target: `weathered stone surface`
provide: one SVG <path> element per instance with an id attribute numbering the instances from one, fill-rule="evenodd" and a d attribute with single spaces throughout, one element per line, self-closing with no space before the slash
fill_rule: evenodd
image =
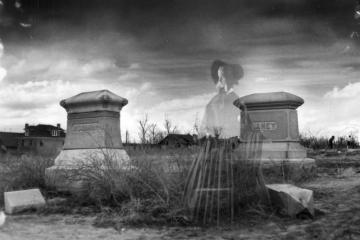
<path id="1" fill-rule="evenodd" d="M 54 166 L 45 170 L 47 185 L 54 186 L 60 190 L 66 190 L 66 185 L 68 185 L 68 190 L 75 191 L 84 187 L 84 182 L 81 180 L 74 181 L 68 177 L 70 173 L 75 173 L 86 165 L 90 165 L 95 161 L 102 162 L 111 159 L 114 163 L 112 167 L 122 168 L 121 166 L 128 163 L 130 159 L 122 145 L 120 130 L 120 110 L 128 103 L 127 99 L 121 97 L 107 90 L 102 90 L 98 91 L 81 93 L 73 97 L 61 101 L 60 105 L 65 108 L 68 114 L 67 127 L 67 132 L 63 149 L 57 157 Z"/>
<path id="2" fill-rule="evenodd" d="M 127 100 L 107 90 L 102 90 L 98 91 L 81 93 L 73 97 L 61 101 L 60 105 L 64 107 L 68 113 L 67 132 L 63 150 L 74 149 L 112 148 L 122 148 L 120 129 L 120 112 L 123 106 L 127 104 Z"/>
<path id="3" fill-rule="evenodd" d="M 118 112 L 128 103 L 128 100 L 117 95 L 108 90 L 98 90 L 100 91 L 84 92 L 69 98 L 61 101 L 60 105 L 65 108 L 68 113 L 72 113 L 91 112 L 107 110 L 107 111 Z"/>
<path id="4" fill-rule="evenodd" d="M 120 166 L 130 161 L 130 159 L 128 155 L 124 149 L 113 149 L 75 149 L 69 150 L 69 149 L 61 151 L 57 158 L 55 160 L 55 166 L 77 166 L 82 165 L 87 163 L 85 162 L 98 161 L 96 160 L 102 161 L 104 158 L 116 160 L 118 165 Z"/>
<path id="5" fill-rule="evenodd" d="M 118 170 L 119 174 L 123 171 L 131 168 L 130 163 L 130 158 L 124 149 L 86 149 L 82 150 L 78 149 L 79 150 L 63 150 L 55 161 L 55 165 L 45 170 L 46 180 L 46 184 L 49 186 L 55 186 L 58 191 L 71 191 L 69 192 L 80 194 L 84 191 L 86 191 L 87 185 L 86 181 L 79 176 L 86 176 L 86 174 L 81 173 L 82 169 L 85 171 L 92 166 L 98 167 L 98 163 L 104 169 Z M 65 159 L 64 163 L 61 159 Z"/>
<path id="6" fill-rule="evenodd" d="M 299 214 L 305 211 L 313 216 L 314 216 L 313 190 L 311 190 L 300 188 L 290 184 L 267 184 L 266 186 L 269 192 L 270 198 L 273 205 L 281 209 L 283 213 L 284 213 L 292 217 L 294 217 Z"/>
<path id="7" fill-rule="evenodd" d="M 307 153 L 305 148 L 299 144 L 298 118 L 296 109 L 304 103 L 303 99 L 290 93 L 284 92 L 273 92 L 269 93 L 258 93 L 245 96 L 240 98 L 233 103 L 242 110 L 241 114 L 242 120 L 241 122 L 240 145 L 248 145 L 250 141 L 258 141 L 254 143 L 261 145 L 261 153 L 257 154 L 258 157 L 266 170 L 274 170 L 275 175 L 285 172 L 279 167 L 285 167 L 290 170 L 289 172 L 298 173 L 294 175 L 290 174 L 282 177 L 288 179 L 295 180 L 299 175 L 314 176 L 316 172 L 315 160 L 307 158 Z M 253 128 L 259 130 L 264 138 L 251 139 L 247 139 L 247 131 L 245 131 L 248 126 L 245 123 L 250 120 Z"/>
<path id="8" fill-rule="evenodd" d="M 302 105 L 304 101 L 302 98 L 286 92 L 273 92 L 269 93 L 260 93 L 248 95 L 240 98 L 233 103 L 242 110 L 241 118 L 245 120 L 245 114 L 248 114 L 254 127 L 261 130 L 266 139 L 271 140 L 272 142 L 295 141 L 299 141 L 298 120 L 296 108 Z M 244 136 L 241 135 L 242 140 L 245 141 Z"/>
<path id="9" fill-rule="evenodd" d="M 12 214 L 26 210 L 35 208 L 39 208 L 45 206 L 45 200 L 42 195 L 39 189 L 30 189 L 28 190 L 23 190 L 19 191 L 7 192 L 4 193 L 5 211 L 8 214 Z"/>
<path id="10" fill-rule="evenodd" d="M 264 160 L 281 159 L 299 159 L 306 158 L 307 154 L 306 149 L 297 142 L 266 142 L 266 139 L 262 144 L 262 159 Z"/>
<path id="11" fill-rule="evenodd" d="M 304 103 L 303 99 L 293 94 L 286 92 L 271 92 L 269 93 L 258 93 L 252 94 L 239 98 L 234 104 L 243 110 L 247 109 L 248 110 L 253 110 L 260 109 L 258 110 L 271 109 L 277 109 L 275 108 L 284 109 L 295 109 L 300 106 Z"/>
<path id="12" fill-rule="evenodd" d="M 261 164 L 262 172 L 267 183 L 290 182 L 302 182 L 314 178 L 317 174 L 317 167 L 314 159 L 308 158 L 299 158 L 295 159 L 285 159 L 281 160 L 277 159 L 273 160 L 262 160 Z"/>

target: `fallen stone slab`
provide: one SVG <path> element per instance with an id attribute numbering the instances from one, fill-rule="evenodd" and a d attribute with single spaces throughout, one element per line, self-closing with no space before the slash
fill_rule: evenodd
<path id="1" fill-rule="evenodd" d="M 300 188 L 290 184 L 267 184 L 266 186 L 268 190 L 272 204 L 276 207 L 282 210 L 282 212 L 289 216 L 295 217 L 299 214 L 304 213 L 309 213 L 313 218 L 314 214 L 313 191 L 311 190 Z"/>
<path id="2" fill-rule="evenodd" d="M 15 191 L 9 192 L 5 192 L 4 194 L 5 212 L 8 214 L 12 214 L 27 210 L 40 208 L 44 206 L 45 206 L 46 203 L 39 189 L 31 189 L 27 190 Z"/>

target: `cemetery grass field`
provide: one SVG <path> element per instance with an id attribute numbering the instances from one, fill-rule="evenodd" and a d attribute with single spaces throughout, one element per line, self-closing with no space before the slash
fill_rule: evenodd
<path id="1" fill-rule="evenodd" d="M 39 187 L 47 198 L 62 197 L 65 201 L 55 201 L 46 207 L 35 212 L 28 212 L 8 217 L 6 224 L 0 230 L 0 239 L 141 239 L 320 239 L 360 239 L 360 169 L 360 151 L 310 151 L 308 156 L 316 159 L 318 170 L 318 176 L 314 179 L 305 179 L 295 185 L 313 190 L 316 213 L 315 219 L 294 219 L 280 215 L 273 211 L 265 210 L 259 206 L 251 206 L 232 226 L 226 225 L 221 225 L 217 227 L 198 227 L 190 223 L 183 216 L 180 202 L 181 194 L 176 194 L 181 188 L 181 180 L 183 176 L 170 178 L 164 187 L 152 174 L 145 175 L 148 184 L 154 184 L 152 188 L 144 188 L 143 184 L 136 183 L 135 187 L 141 191 L 147 191 L 147 196 L 152 196 L 152 202 L 137 200 L 119 204 L 122 198 L 126 199 L 126 195 L 101 196 L 102 192 L 96 189 L 85 199 L 56 194 L 52 189 L 46 189 L 43 174 L 45 168 L 52 165 L 52 160 L 33 156 L 24 158 L 19 162 L 17 157 L 11 156 L 2 159 L 0 182 L 0 189 L 1 195 L 4 190 L 23 189 L 34 187 Z M 137 165 L 149 170 L 153 168 L 159 169 L 156 174 L 164 177 L 169 168 L 187 166 L 187 159 L 193 159 L 197 148 L 159 150 L 157 149 L 144 150 L 131 149 L 127 150 L 130 156 Z M 137 199 L 144 197 L 137 194 Z M 158 185 L 158 189 L 153 188 Z"/>

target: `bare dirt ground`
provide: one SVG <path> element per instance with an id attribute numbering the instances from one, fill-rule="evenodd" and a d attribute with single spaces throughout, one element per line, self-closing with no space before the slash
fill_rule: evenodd
<path id="1" fill-rule="evenodd" d="M 41 240 L 46 239 L 119 239 L 126 240 L 165 239 L 224 239 L 228 240 L 253 239 L 350 239 L 360 239 L 360 173 L 358 164 L 343 164 L 350 162 L 358 162 L 353 159 L 342 159 L 340 165 L 338 160 L 327 157 L 325 161 L 321 156 L 318 160 L 319 166 L 319 177 L 311 181 L 299 185 L 306 188 L 314 190 L 315 207 L 319 210 L 315 219 L 294 219 L 272 215 L 251 219 L 247 219 L 228 227 L 209 228 L 187 227 L 167 227 L 129 228 L 125 226 L 115 228 L 98 228 L 93 226 L 95 217 L 79 215 L 45 215 L 29 214 L 8 217 L 6 224 L 0 230 L 0 240 L 15 239 Z"/>

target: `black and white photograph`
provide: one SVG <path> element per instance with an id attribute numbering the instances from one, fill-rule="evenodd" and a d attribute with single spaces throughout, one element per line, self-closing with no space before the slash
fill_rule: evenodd
<path id="1" fill-rule="evenodd" d="M 243 239 L 350 240 L 360 239 L 360 0 L 53 0 L 0 0 L 0 240 L 96 240 L 183 240 L 239 240 Z"/>

